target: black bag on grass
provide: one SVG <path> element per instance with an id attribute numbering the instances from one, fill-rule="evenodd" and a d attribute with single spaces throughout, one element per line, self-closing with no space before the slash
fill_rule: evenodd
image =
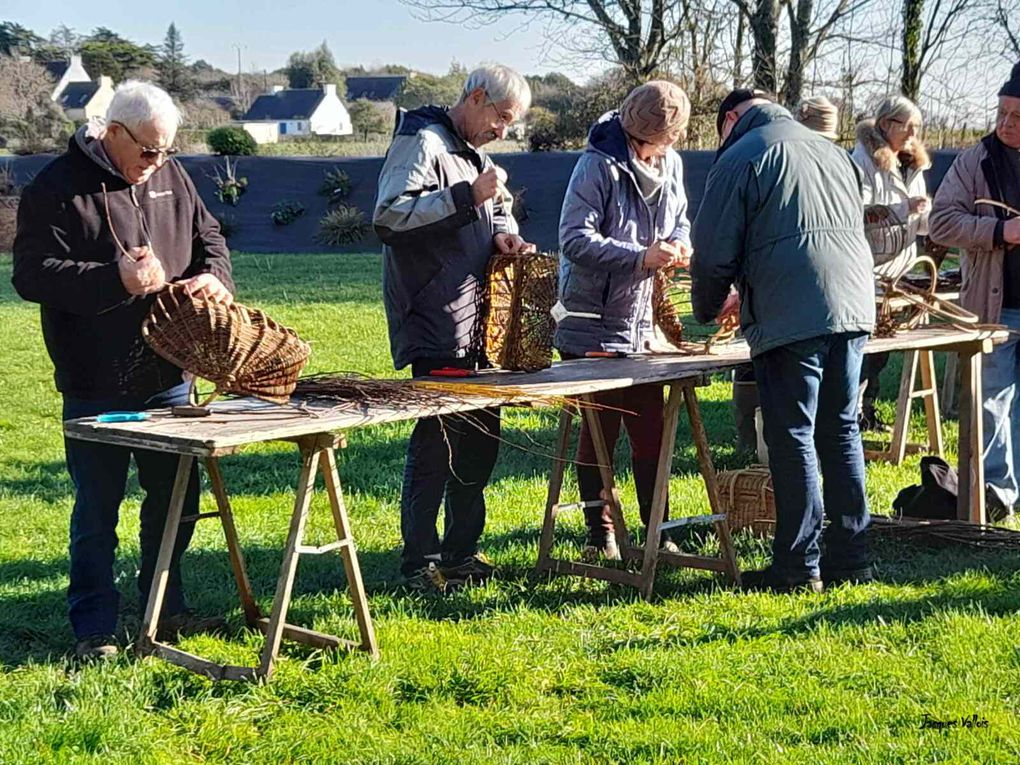
<path id="1" fill-rule="evenodd" d="M 920 469 L 922 483 L 901 490 L 893 503 L 893 508 L 899 515 L 918 518 L 937 519 L 956 519 L 958 492 L 958 478 L 956 470 L 941 458 L 934 456 L 926 456 L 921 459 Z"/>

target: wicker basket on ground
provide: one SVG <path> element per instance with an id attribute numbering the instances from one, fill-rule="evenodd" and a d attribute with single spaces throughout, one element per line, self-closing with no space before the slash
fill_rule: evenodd
<path id="1" fill-rule="evenodd" d="M 758 536 L 765 536 L 771 533 L 776 516 L 774 493 L 770 471 L 765 465 L 753 465 L 745 469 L 720 472 L 717 476 L 721 503 L 732 530 L 749 528 Z"/>
<path id="2" fill-rule="evenodd" d="M 158 296 L 142 326 L 143 337 L 156 353 L 185 370 L 214 384 L 216 389 L 208 401 L 223 393 L 254 396 L 278 404 L 287 403 L 310 353 L 310 348 L 293 329 L 280 325 L 258 309 L 249 308 L 235 302 L 228 306 L 210 302 L 199 295 L 191 296 L 181 286 L 171 286 Z"/>
<path id="3" fill-rule="evenodd" d="M 552 362 L 552 343 L 556 324 L 550 312 L 557 298 L 558 276 L 558 258 L 554 255 L 537 253 L 522 255 L 496 255 L 490 263 L 485 292 L 485 353 L 490 362 L 499 368 L 516 371 L 536 371 L 550 366 Z"/>

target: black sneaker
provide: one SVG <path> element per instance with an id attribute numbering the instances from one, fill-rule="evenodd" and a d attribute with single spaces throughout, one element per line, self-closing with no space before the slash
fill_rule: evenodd
<path id="1" fill-rule="evenodd" d="M 484 584 L 494 573 L 495 569 L 482 553 L 476 554 L 454 565 L 440 565 L 439 572 L 446 581 L 448 588 L 455 589 L 465 586 Z"/>
<path id="2" fill-rule="evenodd" d="M 157 630 L 156 640 L 162 642 L 172 641 L 182 637 L 188 637 L 199 634 L 208 634 L 221 635 L 227 633 L 227 621 L 221 617 L 201 617 L 189 609 L 178 613 L 161 617 Z"/>
<path id="3" fill-rule="evenodd" d="M 778 593 L 789 593 L 800 590 L 806 590 L 817 593 L 824 592 L 824 585 L 821 577 L 809 577 L 791 578 L 777 574 L 771 567 L 761 570 L 746 571 L 741 573 L 742 589 L 753 591 L 768 591 Z"/>
<path id="4" fill-rule="evenodd" d="M 105 661 L 113 659 L 118 655 L 119 649 L 112 635 L 97 634 L 89 636 L 78 641 L 75 646 L 74 653 L 77 659 L 83 661 Z"/>
<path id="5" fill-rule="evenodd" d="M 865 566 L 849 569 L 823 569 L 822 574 L 822 579 L 826 587 L 842 585 L 843 584 L 867 584 L 875 581 L 874 570 L 869 564 Z"/>
<path id="6" fill-rule="evenodd" d="M 403 586 L 412 591 L 422 593 L 445 593 L 447 586 L 447 581 L 434 562 L 430 562 L 425 566 L 421 567 L 405 577 Z"/>

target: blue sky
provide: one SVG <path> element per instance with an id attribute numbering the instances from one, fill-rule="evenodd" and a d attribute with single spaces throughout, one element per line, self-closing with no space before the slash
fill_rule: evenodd
<path id="1" fill-rule="evenodd" d="M 510 65 L 529 75 L 560 69 L 583 81 L 584 73 L 541 63 L 542 36 L 536 24 L 530 31 L 520 29 L 520 20 L 498 29 L 491 26 L 469 31 L 452 24 L 416 20 L 411 9 L 396 0 L 313 0 L 309 2 L 254 0 L 178 0 L 165 9 L 159 4 L 106 0 L 98 3 L 64 0 L 20 3 L 17 11 L 0 12 L 0 19 L 15 21 L 45 37 L 61 23 L 83 34 L 98 26 L 106 26 L 136 42 L 160 44 L 171 21 L 176 23 L 185 43 L 185 53 L 193 60 L 202 59 L 229 71 L 237 71 L 237 45 L 241 46 L 242 66 L 245 71 L 280 68 L 293 50 L 309 50 L 325 39 L 340 66 L 399 63 L 418 70 L 437 73 L 445 72 L 453 59 L 469 67 L 488 60 Z"/>

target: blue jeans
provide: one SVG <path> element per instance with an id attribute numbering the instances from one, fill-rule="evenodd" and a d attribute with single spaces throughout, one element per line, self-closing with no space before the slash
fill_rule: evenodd
<path id="1" fill-rule="evenodd" d="M 1020 408 L 1017 404 L 1017 385 L 1020 380 L 1020 339 L 1012 334 L 1005 343 L 995 346 L 993 352 L 982 356 L 983 397 L 984 465 L 986 484 L 993 488 L 1007 507 L 1016 503 L 1018 499 L 1018 478 L 1020 471 L 1017 448 L 1020 443 Z M 1020 309 L 1003 309 L 1000 323 L 1012 329 L 1020 329 Z"/>
<path id="2" fill-rule="evenodd" d="M 484 491 L 493 470 L 499 450 L 500 409 L 486 409 L 455 416 L 427 417 L 417 421 L 408 444 L 401 497 L 401 532 L 404 544 L 400 572 L 407 577 L 431 561 L 456 566 L 478 552 L 478 542 L 484 529 L 486 514 Z M 468 368 L 474 366 L 464 359 L 420 359 L 413 362 L 412 371 L 415 377 L 426 375 L 429 371 L 446 366 Z M 444 535 L 441 542 L 437 530 L 438 512 L 445 499 Z"/>
<path id="3" fill-rule="evenodd" d="M 777 514 L 772 567 L 776 574 L 793 579 L 820 575 L 820 568 L 835 572 L 860 568 L 869 564 L 867 532 L 870 521 L 866 500 L 864 460 L 857 419 L 857 401 L 862 355 L 867 336 L 859 333 L 842 333 L 809 339 L 773 349 L 753 358 L 759 391 Z M 825 555 L 821 562 L 822 513 L 830 519 L 824 535 Z M 820 486 L 819 466 L 824 477 L 824 486 Z"/>
<path id="4" fill-rule="evenodd" d="M 113 634 L 116 630 L 119 596 L 114 580 L 114 560 L 118 539 L 116 531 L 120 507 L 125 495 L 130 457 L 134 455 L 140 484 L 145 493 L 140 512 L 140 569 L 137 582 L 142 604 L 147 601 L 179 459 L 178 455 L 65 438 L 66 463 L 76 491 L 70 526 L 70 582 L 67 595 L 70 621 L 77 638 Z M 113 411 L 133 411 L 188 403 L 188 384 L 183 384 L 149 397 L 123 397 L 95 400 L 64 397 L 62 417 L 66 420 Z M 193 522 L 181 524 L 174 553 L 162 611 L 163 616 L 178 613 L 186 608 L 181 582 L 180 559 L 190 540 L 195 526 Z M 197 469 L 192 469 L 183 512 L 185 516 L 197 513 L 199 489 Z"/>

